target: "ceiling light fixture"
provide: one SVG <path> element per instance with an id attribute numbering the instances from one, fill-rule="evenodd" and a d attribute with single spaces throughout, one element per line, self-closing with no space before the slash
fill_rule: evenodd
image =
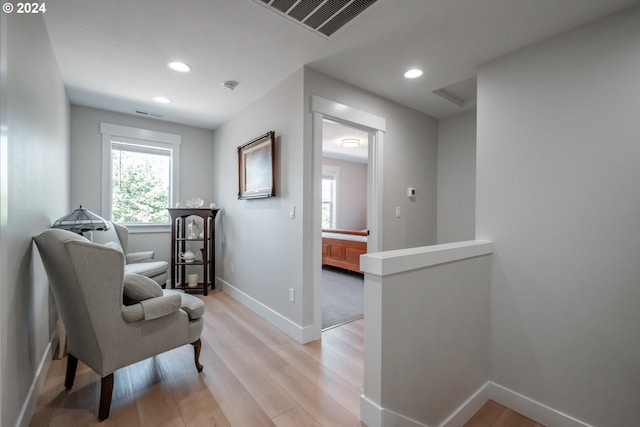
<path id="1" fill-rule="evenodd" d="M 179 72 L 186 73 L 191 71 L 191 67 L 187 64 L 183 62 L 177 61 L 167 62 L 167 66 L 173 70 Z"/>
<path id="2" fill-rule="evenodd" d="M 156 96 L 152 98 L 155 101 L 159 103 L 167 104 L 171 103 L 171 100 L 165 97 L 161 96 Z"/>
<path id="3" fill-rule="evenodd" d="M 359 139 L 351 138 L 347 138 L 349 139 L 345 139 L 341 140 L 341 145 L 346 148 L 354 148 L 360 146 L 360 141 Z"/>
<path id="4" fill-rule="evenodd" d="M 423 75 L 423 71 L 422 70 L 417 68 L 412 68 L 414 69 L 410 69 L 404 73 L 404 77 L 407 79 L 414 79 L 422 76 Z"/>

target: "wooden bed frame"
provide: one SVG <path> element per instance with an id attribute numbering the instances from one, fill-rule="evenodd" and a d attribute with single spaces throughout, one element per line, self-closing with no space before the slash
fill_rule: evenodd
<path id="1" fill-rule="evenodd" d="M 341 239 L 322 237 L 322 264 L 341 268 L 356 272 L 361 273 L 360 266 L 360 255 L 367 253 L 367 241 L 361 241 L 343 240 Z M 322 229 L 323 232 L 339 234 L 362 236 L 367 236 L 367 231 L 351 230 L 327 229 Z"/>

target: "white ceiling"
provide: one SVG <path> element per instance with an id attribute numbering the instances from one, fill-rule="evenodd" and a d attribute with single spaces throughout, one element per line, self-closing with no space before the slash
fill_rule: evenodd
<path id="1" fill-rule="evenodd" d="M 479 65 L 525 46 L 632 5 L 639 0 L 380 0 L 329 38 L 319 36 L 253 0 L 59 0 L 50 4 L 44 17 L 54 51 L 72 103 L 132 114 L 137 110 L 159 115 L 165 120 L 213 129 L 229 119 L 301 67 L 305 65 L 437 118 L 448 116 L 473 107 L 473 100 L 462 108 L 431 92 L 460 83 L 468 92 Z M 192 73 L 182 74 L 170 70 L 164 65 L 170 60 L 181 60 L 193 66 Z M 425 69 L 424 77 L 409 81 L 401 76 L 412 65 Z M 234 91 L 223 91 L 221 81 L 236 80 L 240 83 Z M 150 99 L 160 94 L 173 100 L 169 105 L 158 104 Z"/>

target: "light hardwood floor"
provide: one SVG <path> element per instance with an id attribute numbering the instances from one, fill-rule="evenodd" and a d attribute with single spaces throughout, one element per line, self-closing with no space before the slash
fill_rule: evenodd
<path id="1" fill-rule="evenodd" d="M 63 387 L 66 359 L 52 361 L 31 426 L 161 426 L 332 426 L 362 426 L 359 420 L 359 398 L 363 389 L 363 319 L 323 332 L 323 341 L 300 345 L 221 291 L 216 291 L 202 298 L 206 305 L 205 323 L 202 338 L 201 362 L 205 370 L 199 375 L 193 363 L 193 349 L 187 345 L 116 371 L 111 416 L 100 424 L 96 419 L 99 391 L 99 377 L 80 362 L 74 386 L 69 392 Z"/>
<path id="2" fill-rule="evenodd" d="M 268 426 L 291 427 L 324 426 L 328 427 L 365 426 L 359 420 L 359 398 L 363 390 L 363 367 L 364 323 L 362 319 L 323 332 L 322 341 L 300 345 L 250 311 L 223 292 L 217 291 L 201 299 L 206 303 L 205 323 L 202 338 L 201 362 L 205 370 L 199 375 L 193 363 L 193 349 L 187 345 L 116 371 L 112 405 L 110 417 L 101 423 L 96 420 L 100 381 L 96 374 L 80 362 L 74 386 L 69 392 L 63 388 L 66 358 L 52 361 L 31 425 L 35 427 L 53 426 L 216 426 L 251 427 Z M 488 410 L 481 409 L 467 427 L 542 426 L 534 424 L 513 424 L 514 418 L 498 423 L 501 413 L 494 417 L 498 407 L 492 405 Z"/>

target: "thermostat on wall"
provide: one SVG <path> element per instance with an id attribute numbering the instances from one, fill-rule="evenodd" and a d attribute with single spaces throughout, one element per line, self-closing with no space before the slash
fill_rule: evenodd
<path id="1" fill-rule="evenodd" d="M 407 197 L 411 198 L 416 196 L 416 192 L 415 188 L 409 187 L 407 189 Z"/>

